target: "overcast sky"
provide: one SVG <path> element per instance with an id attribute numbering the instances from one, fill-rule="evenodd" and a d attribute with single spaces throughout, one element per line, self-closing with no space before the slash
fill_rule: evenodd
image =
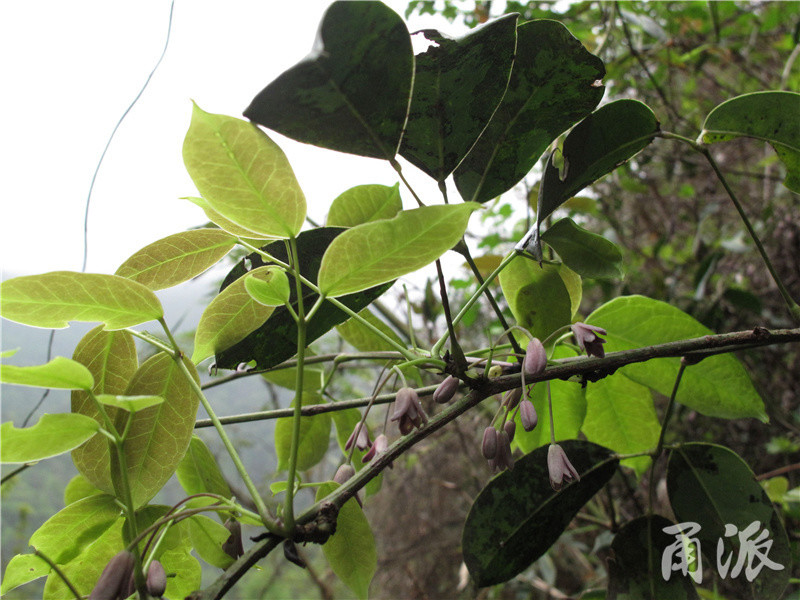
<path id="1" fill-rule="evenodd" d="M 0 155 L 3 176 L 0 257 L 4 276 L 81 269 L 84 207 L 94 169 L 113 127 L 142 86 L 162 50 L 166 37 L 170 0 L 145 0 L 121 3 L 104 0 L 50 1 L 36 2 L 4 2 L 0 7 L 0 50 L 3 57 L 3 131 Z M 239 116 L 257 91 L 309 53 L 327 0 L 278 1 L 254 0 L 176 0 L 170 42 L 164 59 L 145 92 L 119 128 L 97 177 L 90 210 L 88 272 L 112 272 L 132 253 L 152 241 L 206 221 L 200 209 L 179 197 L 197 194 L 181 159 L 181 147 L 190 119 L 192 98 L 206 111 Z M 331 200 L 347 188 L 362 183 L 395 184 L 396 173 L 383 161 L 356 157 L 299 144 L 269 132 L 287 154 L 309 203 L 309 215 L 321 221 Z M 428 16 L 411 21 L 410 30 L 434 26 L 457 37 L 465 30 Z M 435 186 L 408 164 L 405 171 L 422 194 L 437 194 Z M 402 15 L 407 2 L 392 0 L 386 2 Z"/>

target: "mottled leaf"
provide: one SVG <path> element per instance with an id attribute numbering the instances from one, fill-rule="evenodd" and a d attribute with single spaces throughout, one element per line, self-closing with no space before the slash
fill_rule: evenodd
<path id="1" fill-rule="evenodd" d="M 231 250 L 237 241 L 227 233 L 218 229 L 195 229 L 171 235 L 146 246 L 127 259 L 117 270 L 115 274 L 138 282 L 152 290 L 168 288 L 196 277 L 215 264 Z"/>
<path id="2" fill-rule="evenodd" d="M 574 36 L 559 21 L 535 20 L 518 25 L 516 55 L 509 83 L 502 101 L 488 125 L 469 154 L 455 171 L 454 180 L 463 199 L 481 202 L 486 202 L 509 190 L 531 170 L 541 155 L 558 135 L 589 114 L 603 97 L 604 88 L 600 83 L 605 73 L 602 61 L 588 52 Z"/>
<path id="3" fill-rule="evenodd" d="M 103 322 L 107 330 L 121 329 L 163 317 L 161 304 L 153 292 L 141 284 L 116 275 L 94 274 L 65 271 L 57 271 L 38 275 L 25 276 L 9 279 L 0 284 L 0 312 L 5 319 L 31 326 L 58 329 L 67 327 L 70 321 Z"/>
<path id="4" fill-rule="evenodd" d="M 399 16 L 381 2 L 360 2 L 336 1 L 327 9 L 320 24 L 312 52 L 308 56 L 271 83 L 255 97 L 244 113 L 247 118 L 296 140 L 339 151 L 377 158 L 392 159 L 397 151 L 405 122 L 410 99 L 414 60 L 409 34 L 405 24 Z"/>
<path id="5" fill-rule="evenodd" d="M 432 43 L 424 52 L 416 56 L 413 94 L 406 129 L 400 149 L 401 155 L 438 182 L 443 182 L 465 157 L 485 127 L 503 97 L 511 71 L 516 43 L 516 28 L 517 14 L 508 14 L 474 30 L 462 38 L 452 39 L 435 30 L 424 30 L 419 33 Z"/>
<path id="6" fill-rule="evenodd" d="M 471 576 L 478 587 L 484 587 L 508 581 L 545 553 L 567 527 L 574 516 L 614 475 L 618 462 L 609 450 L 588 442 L 573 440 L 560 444 L 580 476 L 580 481 L 569 484 L 559 492 L 554 492 L 550 485 L 547 464 L 548 447 L 542 446 L 516 462 L 513 470 L 504 472 L 493 478 L 475 499 L 465 523 L 462 538 L 462 552 Z"/>
<path id="7" fill-rule="evenodd" d="M 259 235 L 284 238 L 293 237 L 298 234 L 306 217 L 306 202 L 289 163 L 281 149 L 255 125 L 239 119 L 207 113 L 194 104 L 192 121 L 183 146 L 183 156 L 186 167 L 196 186 L 210 208 L 235 224 Z"/>

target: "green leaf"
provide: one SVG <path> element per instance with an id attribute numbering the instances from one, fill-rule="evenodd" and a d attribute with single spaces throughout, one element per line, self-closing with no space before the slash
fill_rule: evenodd
<path id="1" fill-rule="evenodd" d="M 517 14 L 508 14 L 476 29 L 460 39 L 452 39 L 433 29 L 423 30 L 420 34 L 433 43 L 427 50 L 415 57 L 414 87 L 407 125 L 400 150 L 402 156 L 438 182 L 443 182 L 465 157 L 489 121 L 502 98 L 509 80 L 515 51 Z"/>
<path id="2" fill-rule="evenodd" d="M 652 396 L 648 388 L 629 379 L 622 374 L 616 374 L 587 385 L 585 392 L 587 409 L 582 431 L 588 440 L 602 445 L 620 454 L 629 454 L 649 451 L 657 445 L 660 430 L 660 424 L 654 408 Z M 649 457 L 643 456 L 624 460 L 622 464 L 634 469 L 637 476 L 641 476 L 651 463 Z"/>
<path id="3" fill-rule="evenodd" d="M 478 587 L 484 587 L 507 581 L 525 569 L 534 561 L 545 553 L 567 527 L 574 516 L 614 475 L 618 462 L 609 450 L 588 442 L 573 440 L 560 444 L 580 476 L 580 480 L 570 484 L 557 493 L 550 487 L 547 463 L 548 447 L 540 447 L 516 462 L 513 470 L 503 472 L 492 479 L 476 498 L 466 520 L 462 537 L 462 553 L 470 574 Z"/>
<path id="4" fill-rule="evenodd" d="M 438 258 L 460 240 L 466 229 L 471 213 L 480 206 L 474 203 L 465 203 L 456 205 L 437 205 L 402 211 L 392 219 L 366 223 L 349 229 L 336 238 L 328 248 L 323 257 L 319 273 L 319 287 L 326 296 L 335 297 L 363 290 L 392 280 L 421 268 Z"/>
<path id="5" fill-rule="evenodd" d="M 12 356 L 16 354 L 19 350 L 19 348 L 15 348 L 17 349 L 12 349 L 0 352 L 0 358 L 7 358 Z"/>
<path id="6" fill-rule="evenodd" d="M 361 352 L 375 352 L 396 350 L 391 345 L 362 323 L 354 318 L 351 318 L 336 327 L 337 333 L 348 343 Z M 357 314 L 363 318 L 390 338 L 394 340 L 401 346 L 405 345 L 396 333 L 385 323 L 374 314 L 370 309 L 366 308 Z"/>
<path id="7" fill-rule="evenodd" d="M 0 432 L 2 443 L 0 447 L 0 462 L 5 464 L 32 462 L 59 455 L 74 449 L 96 434 L 100 428 L 95 420 L 83 415 L 67 413 L 43 414 L 37 424 L 31 427 L 22 429 L 15 428 L 11 422 L 3 423 Z"/>
<path id="8" fill-rule="evenodd" d="M 560 380 L 556 379 L 548 382 L 551 390 L 556 441 L 578 438 L 586 413 L 586 399 L 580 383 Z M 538 424 L 532 432 L 526 432 L 522 427 L 518 411 L 515 419 L 517 424 L 514 442 L 525 454 L 539 447 L 550 443 L 550 413 L 547 393 L 548 383 L 540 383 L 529 388 L 527 398 L 533 403 L 538 416 Z M 577 352 L 565 345 L 560 345 L 555 348 L 552 358 L 557 359 L 578 356 Z"/>
<path id="9" fill-rule="evenodd" d="M 20 554 L 12 557 L 6 567 L 0 588 L 0 594 L 4 594 L 24 584 L 39 578 L 46 576 L 50 573 L 51 568 L 44 560 L 33 554 Z"/>
<path id="10" fill-rule="evenodd" d="M 101 489 L 96 488 L 91 482 L 82 475 L 78 474 L 73 477 L 68 483 L 64 491 L 64 504 L 66 506 L 90 496 L 103 493 Z"/>
<path id="11" fill-rule="evenodd" d="M 586 322 L 608 330 L 606 352 L 620 351 L 709 335 L 713 332 L 682 311 L 665 303 L 641 296 L 618 297 L 601 306 L 587 318 Z M 685 369 L 675 400 L 707 416 L 733 419 L 751 417 L 767 422 L 764 405 L 742 364 L 731 353 L 705 358 L 700 365 Z M 670 397 L 680 365 L 680 357 L 654 360 L 625 366 L 620 370 L 625 376 L 666 396 Z"/>
<path id="12" fill-rule="evenodd" d="M 12 278 L 0 284 L 0 312 L 4 318 L 30 326 L 57 329 L 68 327 L 68 321 L 103 322 L 107 330 L 121 329 L 160 318 L 164 315 L 160 302 L 151 290 L 136 282 L 114 275 L 58 271 L 43 274 Z"/>
<path id="13" fill-rule="evenodd" d="M 566 174 L 560 174 L 552 159 L 548 161 L 540 186 L 537 221 L 539 225 L 560 205 L 584 188 L 612 171 L 646 147 L 660 130 L 658 121 L 650 108 L 636 100 L 624 99 L 606 104 L 581 122 L 566 136 L 562 152 Z"/>
<path id="14" fill-rule="evenodd" d="M 347 190 L 334 199 L 327 216 L 326 225 L 330 227 L 352 227 L 360 224 L 383 219 L 390 219 L 402 210 L 402 201 L 400 196 L 399 183 L 392 186 L 386 186 L 374 184 L 356 186 Z"/>
<path id="15" fill-rule="evenodd" d="M 199 399 L 181 369 L 169 354 L 159 353 L 144 362 L 134 375 L 126 391 L 127 396 L 162 396 L 165 402 L 130 415 L 131 423 L 125 446 L 128 477 L 134 504 L 139 506 L 151 499 L 163 486 L 173 474 L 188 448 L 192 437 Z M 195 382 L 199 383 L 199 378 L 192 363 L 184 358 L 184 363 Z M 126 413 L 117 413 L 117 428 L 121 431 L 122 419 L 127 417 Z M 118 474 L 112 472 L 112 479 Z"/>
<path id="16" fill-rule="evenodd" d="M 90 496 L 69 505 L 48 519 L 30 538 L 29 544 L 46 555 L 57 564 L 63 565 L 75 558 L 94 542 L 118 520 L 121 510 L 112 496 L 104 494 Z"/>
<path id="17" fill-rule="evenodd" d="M 246 278 L 241 278 L 222 290 L 209 304 L 204 311 L 196 328 L 192 361 L 196 364 L 215 354 L 227 349 L 261 326 L 273 312 L 274 306 L 266 306 L 254 299 L 245 288 Z M 251 276 L 265 276 L 272 272 L 271 267 L 261 267 L 250 272 Z"/>
<path id="18" fill-rule="evenodd" d="M 87 333 L 77 345 L 72 358 L 85 365 L 93 375 L 95 383 L 93 393 L 97 395 L 104 394 L 123 395 L 138 366 L 138 359 L 133 335 L 125 331 L 104 331 L 100 325 Z M 110 476 L 109 463 L 109 440 L 104 436 L 95 436 L 72 452 L 72 459 L 77 469 L 93 485 L 104 492 L 113 493 L 114 489 Z M 73 391 L 71 395 L 71 412 L 88 416 L 96 420 L 102 427 L 106 423 L 100 414 L 96 404 L 85 391 Z M 118 409 L 109 407 L 107 412 L 112 420 L 117 419 Z"/>
<path id="19" fill-rule="evenodd" d="M 291 390 L 295 390 L 297 382 L 297 369 L 293 367 L 262 373 L 262 377 L 266 380 L 281 387 Z M 322 389 L 324 374 L 324 370 L 306 366 L 304 366 L 303 373 L 303 390 L 307 392 L 318 392 Z"/>
<path id="20" fill-rule="evenodd" d="M 516 57 L 506 92 L 492 119 L 470 152 L 454 173 L 455 184 L 463 199 L 479 202 L 486 202 L 509 190 L 531 171 L 541 155 L 558 135 L 591 113 L 603 96 L 604 88 L 599 83 L 606 73 L 602 61 L 588 52 L 574 36 L 559 21 L 535 20 L 517 26 Z"/>
<path id="21" fill-rule="evenodd" d="M 44 365 L 22 367 L 4 364 L 0 368 L 0 382 L 4 383 L 36 387 L 62 389 L 76 389 L 91 390 L 94 384 L 94 380 L 90 371 L 79 362 L 59 356 Z"/>
<path id="22" fill-rule="evenodd" d="M 197 436 L 193 435 L 185 455 L 177 466 L 176 475 L 181 486 L 188 495 L 203 493 L 212 493 L 227 498 L 232 498 L 232 493 L 228 484 L 219 467 L 215 458 L 202 439 Z"/>
<path id="23" fill-rule="evenodd" d="M 308 470 L 323 459 L 327 451 L 330 439 L 331 421 L 330 413 L 323 413 L 318 415 L 301 417 L 297 465 L 297 471 L 303 471 Z M 275 425 L 275 448 L 278 461 L 278 470 L 288 469 L 293 427 L 293 417 L 278 418 Z M 302 405 L 322 404 L 322 398 L 316 393 L 302 393 Z M 294 407 L 296 399 L 291 403 Z"/>
<path id="24" fill-rule="evenodd" d="M 366 517 L 355 499 L 351 498 L 340 508 L 337 518 L 336 531 L 322 546 L 323 552 L 334 573 L 352 590 L 359 599 L 367 599 L 371 581 L 377 569 L 377 554 L 374 537 Z M 332 481 L 321 486 L 317 492 L 316 499 L 318 501 L 335 491 L 340 486 Z"/>
<path id="25" fill-rule="evenodd" d="M 201 515 L 196 515 L 188 519 L 189 527 L 189 537 L 192 545 L 200 558 L 210 565 L 223 569 L 227 568 L 234 562 L 233 558 L 222 550 L 222 546 L 230 534 L 227 528 L 216 521 Z"/>
<path id="26" fill-rule="evenodd" d="M 205 112 L 195 104 L 191 124 L 183 145 L 183 156 L 187 171 L 210 208 L 235 224 L 259 235 L 282 238 L 294 237 L 298 234 L 306 217 L 306 202 L 291 167 L 282 150 L 255 125 L 239 119 Z"/>
<path id="27" fill-rule="evenodd" d="M 245 277 L 245 289 L 250 296 L 259 303 L 265 306 L 280 306 L 288 302 L 290 298 L 290 291 L 288 279 L 285 272 L 280 267 L 268 267 L 263 271 L 252 272 Z"/>
<path id="28" fill-rule="evenodd" d="M 533 336 L 543 340 L 557 329 L 570 323 L 574 312 L 574 306 L 579 305 L 581 296 L 580 278 L 563 265 L 559 266 L 547 264 L 540 265 L 535 261 L 523 256 L 516 256 L 500 274 L 499 279 L 504 295 L 518 324 L 530 331 Z"/>
<path id="29" fill-rule="evenodd" d="M 601 236 L 590 232 L 580 227 L 569 218 L 564 218 L 555 223 L 542 233 L 540 239 L 553 248 L 565 264 L 582 277 L 589 278 L 619 278 L 623 277 L 622 262 L 622 253 L 618 246 Z"/>
<path id="30" fill-rule="evenodd" d="M 770 546 L 764 539 L 761 548 L 767 558 L 783 568 L 774 570 L 766 565 L 749 583 L 743 571 L 735 579 L 732 572 L 727 572 L 726 582 L 737 589 L 736 597 L 752 600 L 776 600 L 780 598 L 789 581 L 792 558 L 786 531 L 769 498 L 756 480 L 753 472 L 741 458 L 728 448 L 704 443 L 690 443 L 682 445 L 671 452 L 667 469 L 667 489 L 672 509 L 678 521 L 698 523 L 700 530 L 689 537 L 698 540 L 703 553 L 717 568 L 730 557 L 730 568 L 735 565 L 742 552 L 752 557 L 752 551 L 743 546 L 741 535 L 752 523 L 757 524 L 745 537 L 747 544 L 754 544 L 757 536 L 765 533 Z M 724 549 L 722 556 L 718 558 L 718 544 L 721 539 Z M 737 531 L 728 531 L 730 524 Z"/>
<path id="31" fill-rule="evenodd" d="M 786 91 L 764 91 L 742 95 L 728 100 L 713 109 L 706 118 L 700 138 L 704 143 L 712 143 L 734 139 L 738 137 L 750 137 L 768 142 L 774 149 L 787 170 L 785 185 L 794 192 L 800 193 L 800 118 L 800 94 Z"/>
<path id="32" fill-rule="evenodd" d="M 152 395 L 140 395 L 138 396 L 102 394 L 97 396 L 97 400 L 102 404 L 120 409 L 127 412 L 134 413 L 150 407 L 155 406 L 164 402 L 164 398 Z"/>
<path id="33" fill-rule="evenodd" d="M 294 356 L 297 350 L 297 326 L 295 320 L 286 307 L 277 307 L 262 326 L 229 349 L 217 354 L 216 363 L 219 368 L 235 368 L 238 364 L 255 361 L 258 369 L 271 368 Z M 300 273 L 311 282 L 316 282 L 322 256 L 333 240 L 346 230 L 342 228 L 324 227 L 302 232 L 297 239 Z M 308 345 L 337 325 L 348 319 L 349 315 L 326 300 L 307 323 L 306 341 Z M 342 297 L 338 300 L 354 311 L 359 312 L 392 286 L 390 282 L 364 291 Z M 278 260 L 288 262 L 285 242 L 274 242 L 261 248 Z M 223 289 L 248 273 L 243 261 L 230 271 L 223 282 Z M 303 301 L 307 311 L 317 301 L 318 295 L 306 286 L 303 286 Z M 246 258 L 254 270 L 265 264 L 260 255 L 253 253 Z M 293 277 L 289 275 L 292 308 L 297 309 L 296 288 Z"/>
<path id="34" fill-rule="evenodd" d="M 266 236 L 250 230 L 234 223 L 220 214 L 209 206 L 208 202 L 204 198 L 198 197 L 186 197 L 182 198 L 191 202 L 202 209 L 209 220 L 210 221 L 226 232 L 237 237 L 254 242 L 258 245 L 266 239 L 277 239 L 272 236 Z"/>
<path id="35" fill-rule="evenodd" d="M 690 578 L 676 573 L 668 580 L 664 579 L 661 569 L 662 558 L 665 552 L 669 552 L 669 547 L 676 539 L 666 534 L 663 529 L 674 524 L 658 514 L 650 517 L 640 517 L 623 525 L 615 536 L 611 545 L 612 555 L 608 561 L 609 577 L 607 600 L 642 600 L 646 598 L 657 598 L 661 600 L 697 600 L 698 596 Z"/>
<path id="36" fill-rule="evenodd" d="M 257 95 L 244 113 L 247 118 L 296 140 L 339 151 L 377 158 L 392 159 L 397 152 L 407 115 L 413 78 L 414 58 L 406 25 L 396 13 L 381 2 L 357 3 L 339 1 L 332 4 L 324 14 L 312 52 L 303 60 L 276 79 Z"/>
<path id="37" fill-rule="evenodd" d="M 171 287 L 196 277 L 215 264 L 231 250 L 237 241 L 227 233 L 218 229 L 195 229 L 171 235 L 146 246 L 132 255 L 117 270 L 115 274 L 138 282 L 152 290 L 158 290 Z"/>

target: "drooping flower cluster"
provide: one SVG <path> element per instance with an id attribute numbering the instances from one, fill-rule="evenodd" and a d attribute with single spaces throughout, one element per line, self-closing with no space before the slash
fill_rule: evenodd
<path id="1" fill-rule="evenodd" d="M 408 387 L 403 387 L 397 392 L 395 400 L 395 411 L 390 420 L 393 421 L 398 421 L 398 425 L 401 435 L 407 435 L 414 427 L 419 428 L 428 422 L 427 416 L 422 408 L 416 391 Z"/>

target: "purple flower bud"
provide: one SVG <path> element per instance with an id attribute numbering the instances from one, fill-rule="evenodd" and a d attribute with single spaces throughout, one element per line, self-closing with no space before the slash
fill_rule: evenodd
<path id="1" fill-rule="evenodd" d="M 522 388 L 516 388 L 506 392 L 502 404 L 508 408 L 509 410 L 513 410 L 519 403 L 522 396 Z"/>
<path id="2" fill-rule="evenodd" d="M 416 391 L 411 388 L 405 387 L 398 390 L 395 400 L 395 411 L 391 418 L 392 421 L 399 421 L 398 425 L 400 432 L 404 435 L 408 434 L 414 427 L 420 428 L 422 424 L 427 423 L 428 419 L 421 406 Z"/>
<path id="3" fill-rule="evenodd" d="M 534 406 L 530 400 L 523 400 L 520 405 L 520 419 L 525 431 L 529 432 L 534 430 L 538 422 L 538 416 Z"/>
<path id="4" fill-rule="evenodd" d="M 543 372 L 547 365 L 547 353 L 541 341 L 537 338 L 533 338 L 528 344 L 525 357 L 523 363 L 523 368 L 526 374 L 534 376 Z"/>
<path id="5" fill-rule="evenodd" d="M 491 461 L 497 456 L 497 430 L 492 426 L 488 426 L 484 431 L 481 449 L 484 458 Z"/>
<path id="6" fill-rule="evenodd" d="M 571 325 L 571 329 L 579 347 L 586 352 L 588 356 L 595 356 L 600 358 L 604 358 L 604 349 L 602 345 L 606 343 L 606 340 L 600 338 L 597 334 L 607 335 L 607 331 L 599 327 L 579 322 Z"/>
<path id="7" fill-rule="evenodd" d="M 504 424 L 503 428 L 509 438 L 509 441 L 513 441 L 516 427 L 516 423 L 512 420 L 507 420 Z"/>
<path id="8" fill-rule="evenodd" d="M 374 443 L 366 454 L 362 458 L 362 462 L 365 463 L 370 461 L 378 455 L 386 451 L 388 447 L 388 440 L 385 434 L 379 434 Z"/>
<path id="9" fill-rule="evenodd" d="M 564 485 L 573 481 L 579 481 L 580 477 L 578 473 L 570 462 L 561 446 L 557 444 L 550 444 L 548 451 L 548 457 L 547 462 L 551 486 L 556 491 L 560 491 Z"/>
<path id="10" fill-rule="evenodd" d="M 505 429 L 498 432 L 497 439 L 497 454 L 495 458 L 497 468 L 502 471 L 503 469 L 513 470 L 514 465 L 514 461 L 511 450 L 509 437 Z"/>
<path id="11" fill-rule="evenodd" d="M 350 450 L 355 440 L 356 447 L 360 450 L 365 450 L 371 446 L 371 442 L 369 436 L 369 432 L 366 423 L 359 422 L 355 427 L 345 444 L 345 450 Z M 358 432 L 357 438 L 356 440 L 356 435 Z"/>
<path id="12" fill-rule="evenodd" d="M 455 377 L 450 375 L 442 381 L 433 394 L 433 398 L 436 403 L 444 404 L 450 401 L 455 394 L 459 386 L 459 380 Z"/>
<path id="13" fill-rule="evenodd" d="M 241 524 L 233 518 L 229 518 L 225 521 L 224 525 L 230 533 L 229 537 L 222 543 L 222 550 L 228 555 L 236 560 L 244 554 L 242 539 Z"/>
<path id="14" fill-rule="evenodd" d="M 157 560 L 152 560 L 147 571 L 146 585 L 149 595 L 156 597 L 162 597 L 165 591 L 167 584 L 167 577 L 163 565 Z"/>
<path id="15" fill-rule="evenodd" d="M 126 597 L 122 595 L 127 588 L 127 584 L 133 573 L 135 559 L 131 552 L 124 550 L 115 555 L 107 564 L 100 576 L 95 586 L 89 596 L 89 600 L 113 600 Z"/>
<path id="16" fill-rule="evenodd" d="M 347 464 L 342 464 L 337 470 L 334 476 L 333 481 L 341 485 L 348 481 L 352 477 L 355 475 L 355 469 L 351 465 Z"/>

